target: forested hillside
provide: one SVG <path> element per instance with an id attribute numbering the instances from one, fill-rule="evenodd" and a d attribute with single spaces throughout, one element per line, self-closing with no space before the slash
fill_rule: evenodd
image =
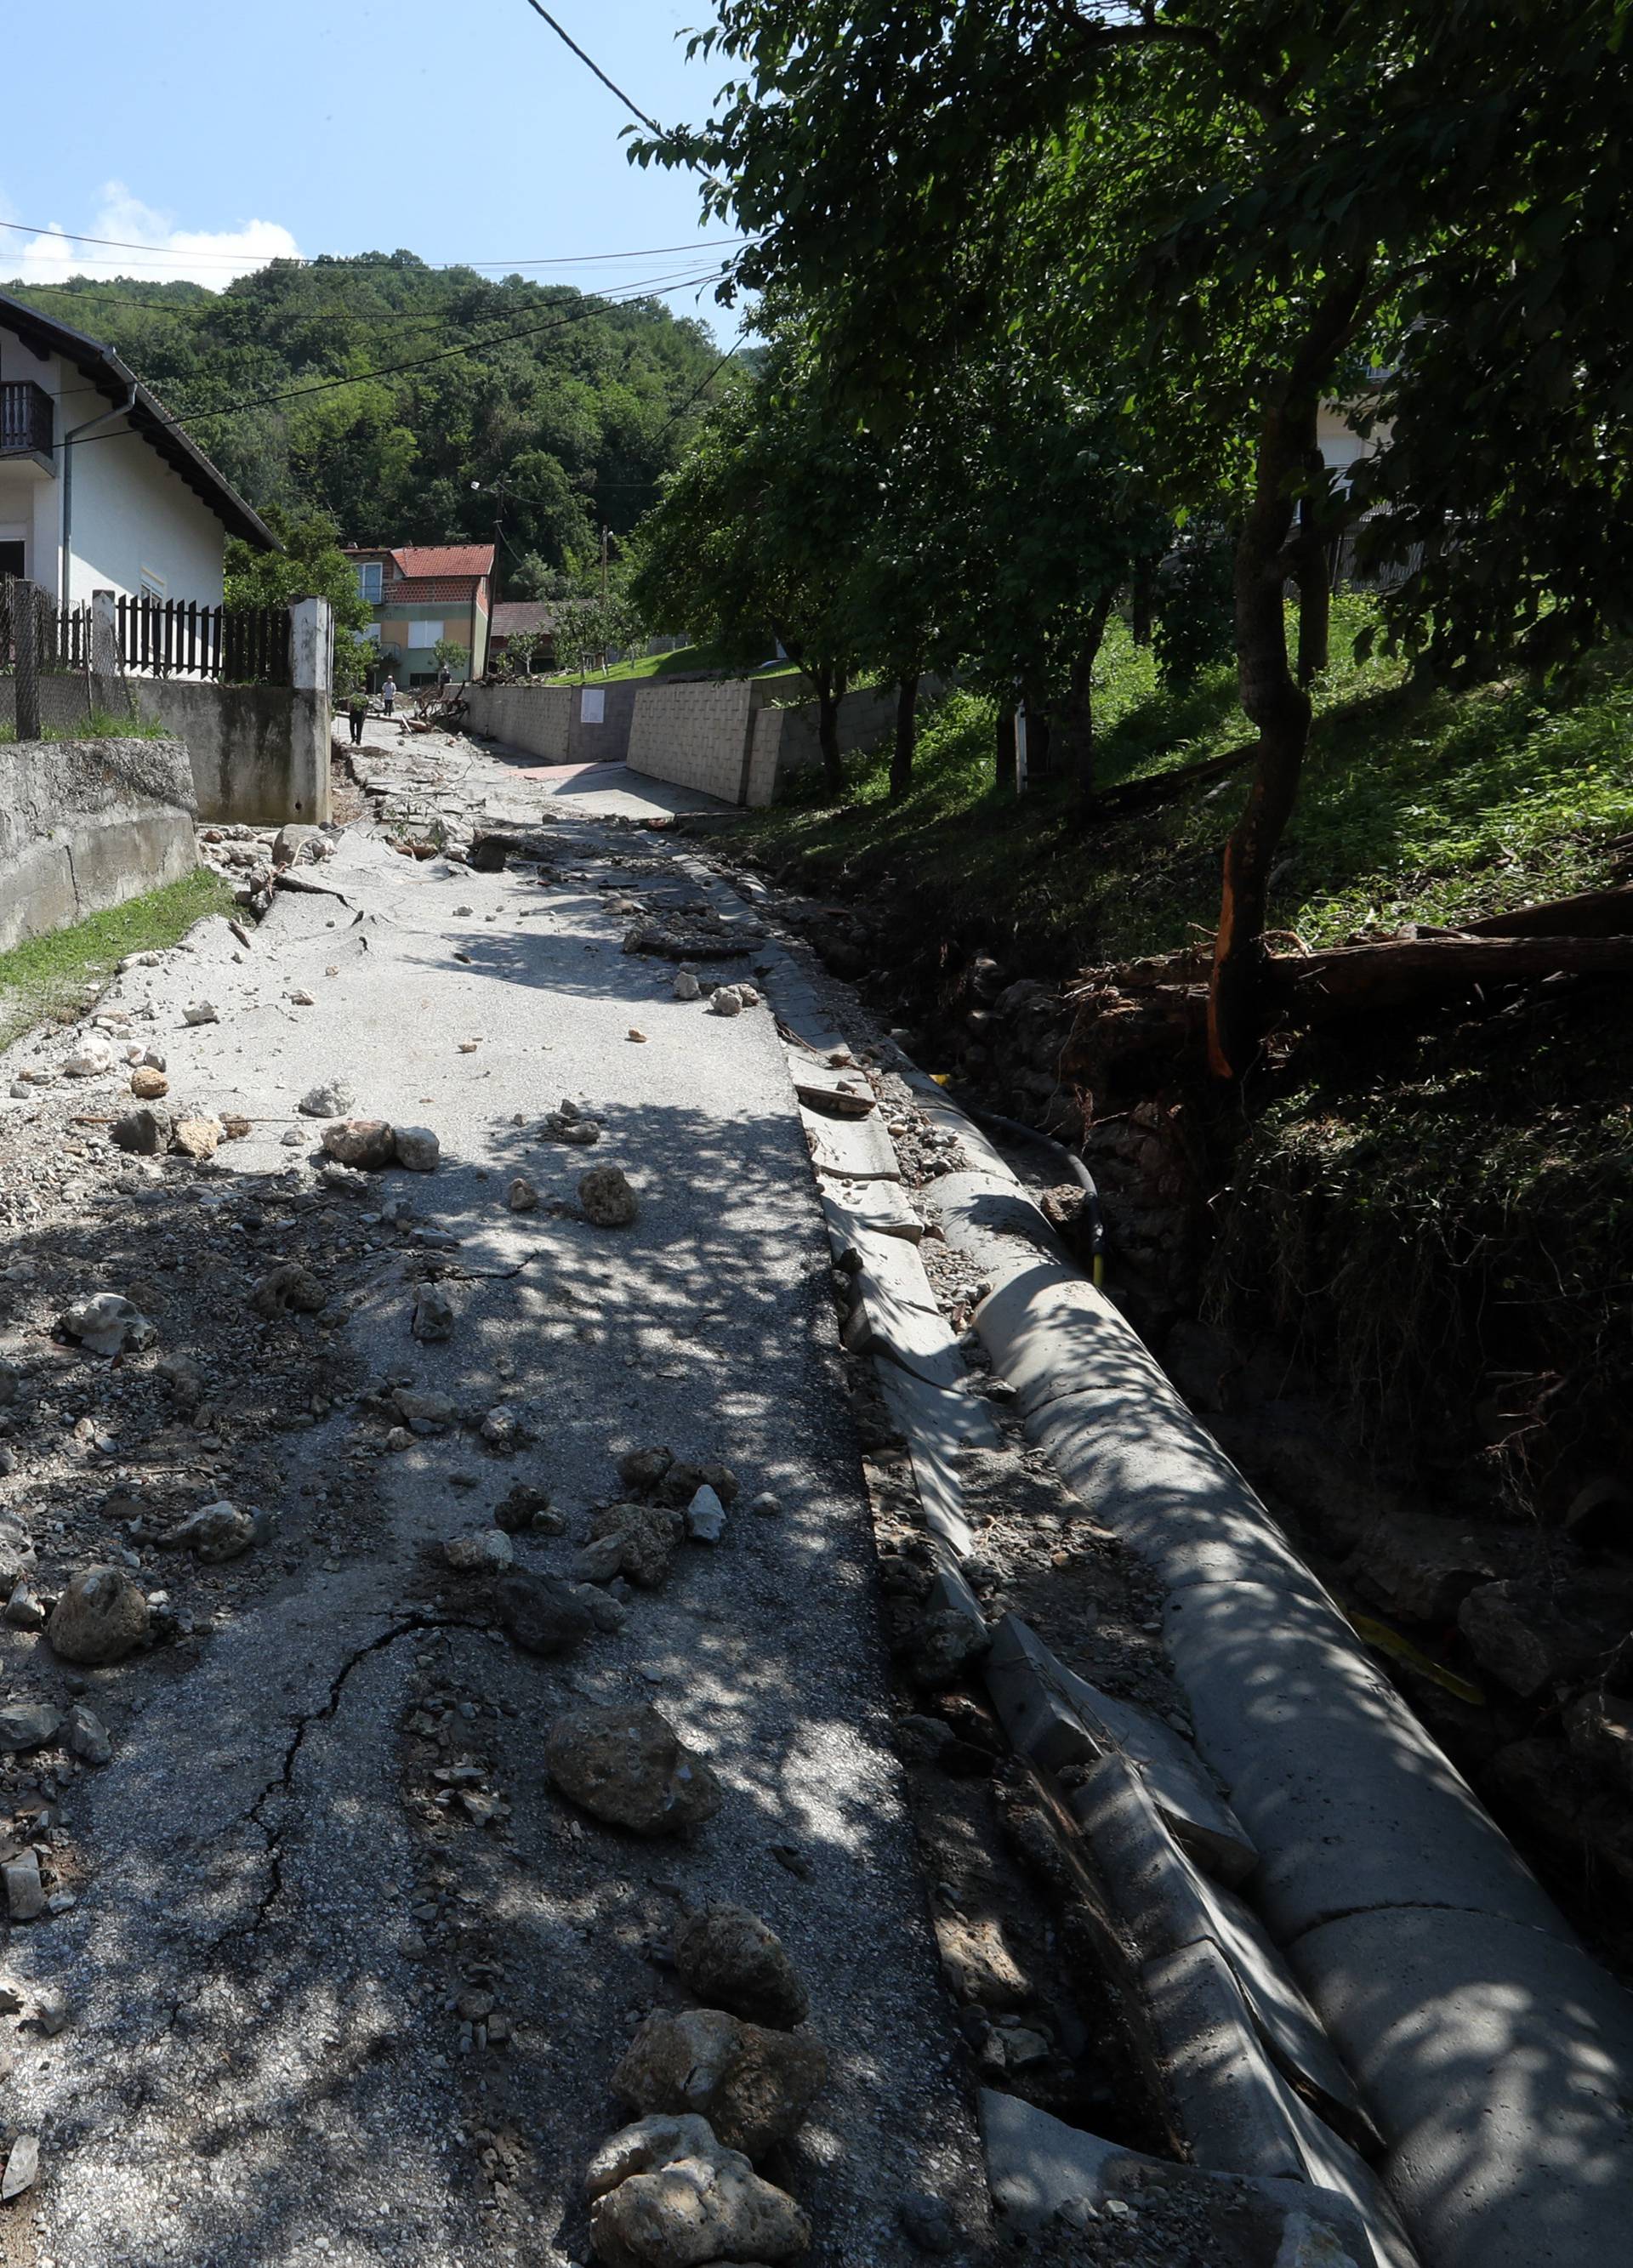
<path id="1" fill-rule="evenodd" d="M 688 425 L 678 414 L 705 386 L 720 354 L 701 323 L 676 318 L 654 298 L 615 306 L 568 286 L 429 266 L 408 252 L 275 264 L 213 293 L 194 284 L 78 279 L 60 287 L 4 287 L 115 348 L 191 428 L 218 464 L 256 506 L 326 510 L 349 541 L 369 542 L 488 537 L 495 526 L 495 497 L 472 489 L 504 475 L 505 581 L 514 596 L 591 549 L 603 524 L 622 532 L 653 502 L 654 476 L 672 463 Z"/>

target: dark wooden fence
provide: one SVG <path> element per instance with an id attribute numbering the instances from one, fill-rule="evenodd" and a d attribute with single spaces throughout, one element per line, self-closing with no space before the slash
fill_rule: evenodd
<path id="1" fill-rule="evenodd" d="M 115 604 L 116 637 L 124 668 L 144 675 L 195 677 L 228 682 L 288 684 L 291 677 L 291 620 L 284 607 L 244 609 L 212 608 L 183 602 L 121 597 Z M 83 637 L 89 641 L 88 610 L 79 610 L 88 615 Z"/>
<path id="2" fill-rule="evenodd" d="M 287 609 L 280 607 L 241 610 L 122 596 L 115 604 L 115 625 L 119 666 L 130 674 L 164 678 L 182 677 L 224 682 L 289 684 L 291 678 L 291 622 Z M 39 670 L 47 674 L 81 674 L 92 666 L 91 607 L 57 608 L 28 585 L 0 583 L 0 671 L 15 665 L 14 614 L 30 599 L 37 609 L 36 649 Z"/>

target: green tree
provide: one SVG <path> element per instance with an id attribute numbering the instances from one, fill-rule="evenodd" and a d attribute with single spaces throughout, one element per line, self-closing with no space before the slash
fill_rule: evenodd
<path id="1" fill-rule="evenodd" d="M 456 641 L 443 637 L 435 643 L 432 652 L 439 671 L 446 665 L 454 678 L 462 678 L 468 669 L 470 659 L 470 648 Z"/>
<path id="2" fill-rule="evenodd" d="M 1503 503 L 1498 532 L 1471 548 L 1467 573 L 1430 526 L 1432 637 L 1502 610 L 1478 600 L 1479 556 L 1489 543 L 1507 579 L 1563 556 L 1578 573 L 1557 637 L 1576 637 L 1592 565 L 1557 524 L 1562 471 L 1591 493 L 1617 533 L 1626 489 L 1594 466 L 1590 369 L 1622 416 L 1630 244 L 1616 217 L 1624 207 L 1625 0 L 1515 0 L 1500 12 L 1469 0 L 1426 8 L 1395 0 L 1147 0 L 1136 8 L 1068 0 L 718 0 L 718 25 L 696 43 L 743 67 L 706 127 L 635 145 L 638 158 L 699 166 L 706 205 L 754 233 L 738 282 L 803 303 L 817 350 L 869 411 L 922 395 L 924 372 L 973 338 L 998 343 L 1018 288 L 1050 294 L 1061 374 L 1085 387 L 1097 365 L 1137 361 L 1146 461 L 1172 501 L 1196 505 L 1223 492 L 1236 527 L 1233 605 L 1239 694 L 1260 750 L 1245 805 L 1226 845 L 1209 1012 L 1209 1060 L 1225 1076 L 1244 1071 L 1258 1051 L 1269 872 L 1297 795 L 1312 714 L 1305 682 L 1325 653 L 1326 547 L 1355 506 L 1323 471 L 1317 443 L 1319 406 L 1393 345 L 1406 372 L 1390 398 L 1450 469 L 1459 379 L 1475 381 L 1487 487 Z M 1526 413 L 1537 389 L 1577 415 L 1556 415 L 1542 474 L 1504 475 L 1499 437 L 1504 409 Z M 1586 327 L 1560 314 L 1568 281 L 1591 280 L 1598 312 Z M 1299 653 L 1289 654 L 1283 595 L 1290 582 L 1301 598 Z M 1537 628 L 1562 608 L 1541 589 L 1519 604 Z M 1555 534 L 1550 544 L 1526 527 L 1539 503 Z M 1442 343 L 1476 309 L 1467 350 Z"/>
<path id="3" fill-rule="evenodd" d="M 486 541 L 492 528 L 491 482 L 505 476 L 520 497 L 508 529 L 521 552 L 536 551 L 555 569 L 590 551 L 599 524 L 625 533 L 654 499 L 659 477 L 676 462 L 698 411 L 689 406 L 720 359 L 708 330 L 649 298 L 618 306 L 565 286 L 430 267 L 408 252 L 273 264 L 212 293 L 193 286 L 79 276 L 59 287 L 18 284 L 18 295 L 116 349 L 155 390 L 258 510 L 323 511 L 352 542 Z"/>
<path id="4" fill-rule="evenodd" d="M 844 783 L 839 741 L 839 703 L 865 657 L 866 641 L 856 605 L 856 576 L 881 508 L 881 453 L 874 437 L 856 417 L 839 416 L 802 341 L 794 335 L 774 350 L 760 384 L 737 389 L 713 413 L 639 533 L 632 593 L 647 623 L 681 623 L 729 663 L 750 668 L 767 660 L 777 644 L 799 665 L 817 695 L 819 741 L 827 779 L 836 790 Z"/>
<path id="5" fill-rule="evenodd" d="M 225 597 L 229 608 L 284 606 L 298 599 L 318 596 L 329 600 L 337 629 L 360 630 L 371 619 L 371 609 L 361 598 L 356 570 L 339 548 L 339 534 L 333 522 L 321 512 L 288 513 L 274 504 L 264 517 L 280 548 L 271 552 L 262 551 L 236 538 L 229 538 L 225 554 Z"/>

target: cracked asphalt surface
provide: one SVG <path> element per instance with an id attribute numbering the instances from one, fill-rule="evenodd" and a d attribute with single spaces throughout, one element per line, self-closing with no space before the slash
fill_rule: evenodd
<path id="1" fill-rule="evenodd" d="M 626 875 L 634 895 L 696 888 L 625 865 L 654 847 L 536 794 L 536 808 L 562 844 L 555 886 L 401 858 L 366 825 L 309 876 L 342 898 L 281 893 L 247 953 L 218 921 L 117 992 L 154 1005 L 176 1094 L 253 1119 L 211 1190 L 307 1169 L 317 1129 L 294 1106 L 314 1082 L 344 1077 L 361 1112 L 434 1130 L 443 1153 L 435 1176 L 389 1173 L 369 1199 L 407 1198 L 428 1246 L 380 1233 L 370 1259 L 327 1287 L 352 1310 L 327 1344 L 340 1397 L 355 1371 L 522 1410 L 536 1439 L 508 1456 L 456 1430 L 385 1456 L 349 1403 L 281 1436 L 284 1572 L 216 1621 L 191 1664 L 156 1654 L 92 1674 L 88 1700 L 124 1717 L 113 1764 L 74 1789 L 71 1827 L 87 1873 L 73 1909 L 11 1937 L 9 1964 L 25 1991 L 65 1985 L 75 2021 L 18 2054 L 4 2117 L 42 2138 L 41 2182 L 0 2218 L 4 2258 L 47 2268 L 521 2261 L 558 2268 L 589 2258 L 580 2182 L 591 2150 L 624 2119 L 607 2081 L 641 2014 L 683 2002 L 663 1954 L 678 1902 L 730 1897 L 765 1915 L 806 1976 L 834 2077 L 800 2138 L 767 2168 L 812 2213 L 821 2268 L 906 2268 L 897 2205 L 908 2191 L 946 2195 L 979 2251 L 986 2207 L 978 2146 L 891 1746 L 868 1511 L 839 1367 L 819 1209 L 782 1051 L 764 1009 L 728 1020 L 673 1000 L 669 964 L 625 954 L 602 882 Z M 731 1466 L 743 1485 L 720 1547 L 685 1546 L 666 1590 L 637 1595 L 624 1627 L 558 1663 L 520 1654 L 490 1623 L 482 1586 L 452 1575 L 440 1552 L 522 1479 L 547 1489 L 569 1532 L 516 1538 L 521 1565 L 564 1572 L 590 1503 L 616 1493 L 615 1456 L 649 1442 Z M 687 1844 L 639 1845 L 572 1810 L 543 1782 L 543 1736 L 564 1706 L 650 1699 L 712 1763 L 728 1791 L 721 1814 Z M 591 1162 L 623 1165 L 641 1198 L 635 1226 L 610 1233 L 551 1207 Z M 162 1344 L 204 1350 L 233 1286 L 206 1276 L 178 1288 Z M 343 1466 L 366 1477 L 368 1512 L 320 1542 L 313 1495 Z M 432 1261 L 458 1313 L 446 1344 L 410 1337 L 415 1270 Z M 594 1152 L 534 1142 L 538 1118 L 567 1095 L 604 1124 Z M 499 763 L 479 758 L 461 789 L 515 811 L 526 793 Z M 42 1641 L 4 1632 L 13 1690 L 40 1683 Z M 483 2047 L 457 2004 L 475 1992 L 514 2028 Z M 504 1192 L 519 1170 L 539 1185 L 541 1210 L 512 1214 Z M 186 1027 L 181 1008 L 203 996 L 220 1020 Z M 485 1827 L 448 1796 L 483 1790 Z M 775 1519 L 745 1509 L 761 1490 L 781 1499 Z M 120 1108 L 113 1081 L 84 1107 Z"/>

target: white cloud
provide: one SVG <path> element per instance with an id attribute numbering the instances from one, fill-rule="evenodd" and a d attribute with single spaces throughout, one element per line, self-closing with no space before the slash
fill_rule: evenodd
<path id="1" fill-rule="evenodd" d="M 261 268 L 277 257 L 299 257 L 298 243 L 289 229 L 273 222 L 253 218 L 233 229 L 219 231 L 185 230 L 173 226 L 174 217 L 146 206 L 119 181 L 106 183 L 89 232 L 94 237 L 119 239 L 119 247 L 73 239 L 57 220 L 31 238 L 18 239 L 2 270 L 35 284 L 58 283 L 78 274 L 106 276 L 123 274 L 157 282 L 184 278 L 218 290 L 236 276 Z"/>

